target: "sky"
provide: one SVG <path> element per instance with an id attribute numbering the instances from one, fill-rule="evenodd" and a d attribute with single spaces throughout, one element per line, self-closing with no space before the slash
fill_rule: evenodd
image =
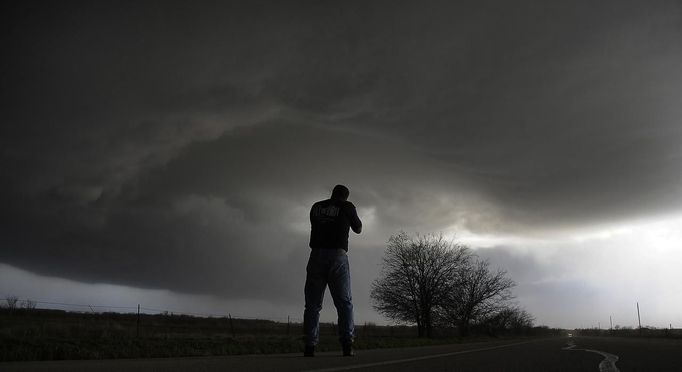
<path id="1" fill-rule="evenodd" d="M 301 319 L 309 233 L 308 209 L 316 201 L 328 198 L 334 184 L 347 184 L 364 225 L 363 234 L 351 236 L 349 249 L 356 323 L 389 321 L 373 310 L 369 296 L 388 238 L 397 232 L 440 233 L 466 245 L 514 278 L 516 301 L 542 324 L 554 327 L 606 327 L 611 316 L 615 325 L 636 326 L 636 302 L 640 304 L 643 325 L 682 328 L 682 168 L 682 5 L 677 1 L 625 1 L 603 1 L 251 2 L 73 2 L 6 1 L 0 5 L 2 56 L 0 64 L 0 294 L 51 302 L 156 308 L 178 311 L 276 319 Z M 336 318 L 330 297 L 326 297 L 322 320 Z"/>

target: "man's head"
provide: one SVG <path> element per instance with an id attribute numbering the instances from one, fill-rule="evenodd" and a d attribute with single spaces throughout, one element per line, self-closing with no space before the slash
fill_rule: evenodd
<path id="1" fill-rule="evenodd" d="M 336 185 L 333 190 L 332 193 L 331 197 L 332 199 L 345 201 L 347 200 L 350 193 L 348 188 L 346 186 L 342 185 Z"/>

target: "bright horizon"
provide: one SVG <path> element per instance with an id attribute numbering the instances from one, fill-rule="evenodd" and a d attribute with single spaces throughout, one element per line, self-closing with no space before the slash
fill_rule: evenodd
<path id="1" fill-rule="evenodd" d="M 506 269 L 518 285 L 514 289 L 517 303 L 532 312 L 538 325 L 567 329 L 600 327 L 607 330 L 611 319 L 614 326 L 637 328 L 636 302 L 640 303 L 643 327 L 681 328 L 682 317 L 677 310 L 682 306 L 682 299 L 675 295 L 682 290 L 682 284 L 676 281 L 674 268 L 681 262 L 675 244 L 682 234 L 682 215 L 660 219 L 571 234 L 562 239 L 497 237 L 469 235 L 458 239 L 453 234 L 452 239 L 465 243 L 479 256 L 490 259 L 493 265 Z M 101 283 L 84 283 L 61 278 L 41 276 L 6 265 L 0 265 L 0 293 L 41 301 L 94 305 L 97 311 L 108 310 L 126 312 L 116 306 L 128 307 L 127 311 L 134 311 L 138 302 L 144 308 L 199 315 L 226 316 L 268 319 L 278 321 L 302 321 L 300 306 L 293 305 L 277 307 L 266 301 L 249 300 L 231 301 L 208 295 L 183 294 L 161 289 L 145 289 Z M 580 282 L 581 274 L 586 282 L 599 282 L 598 288 L 585 288 L 584 299 L 560 294 L 548 295 L 540 289 L 551 291 L 562 286 Z M 376 313 L 361 299 L 356 299 L 356 318 L 359 324 L 370 322 L 381 324 L 392 324 L 390 320 Z M 597 241 L 602 248 L 582 257 L 581 262 L 590 264 L 572 271 L 563 268 L 577 250 L 583 252 Z M 528 267 L 537 270 L 538 266 L 555 267 L 562 275 L 537 276 L 524 267 L 524 260 L 534 261 Z M 648 279 L 647 273 L 637 272 L 642 267 L 658 267 L 667 274 Z M 327 322 L 337 321 L 333 306 L 325 306 L 320 319 Z M 90 308 L 40 304 L 39 307 L 86 311 Z M 642 257 L 635 254 L 641 246 L 655 247 L 655 253 Z M 620 270 L 626 270 L 629 274 L 624 276 L 614 275 L 614 269 L 608 267 L 609 259 Z M 666 287 L 664 299 L 648 288 Z M 575 314 L 582 309 L 585 299 L 589 300 L 591 311 Z M 510 242 L 505 249 L 494 248 L 505 238 Z M 546 246 L 560 242 L 563 247 L 552 249 Z M 328 292 L 324 303 L 332 304 Z M 620 244 L 630 240 L 630 246 L 625 248 Z M 624 254 L 631 254 L 635 259 L 627 259 Z M 507 266 L 501 266 L 497 262 L 506 262 Z M 557 302 L 547 303 L 548 297 Z"/>

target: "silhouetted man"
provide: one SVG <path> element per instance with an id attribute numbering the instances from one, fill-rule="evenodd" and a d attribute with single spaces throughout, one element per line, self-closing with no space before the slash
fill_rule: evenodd
<path id="1" fill-rule="evenodd" d="M 353 356 L 352 345 L 354 328 L 349 265 L 347 256 L 349 228 L 359 235 L 362 225 L 354 205 L 348 201 L 349 192 L 348 188 L 342 185 L 335 185 L 330 199 L 317 202 L 312 206 L 310 213 L 311 228 L 310 243 L 311 252 L 307 267 L 307 276 L 305 286 L 305 309 L 304 314 L 305 356 L 314 356 L 314 351 L 319 339 L 319 316 L 326 287 L 328 284 L 337 312 L 339 337 L 343 350 L 343 356 Z"/>

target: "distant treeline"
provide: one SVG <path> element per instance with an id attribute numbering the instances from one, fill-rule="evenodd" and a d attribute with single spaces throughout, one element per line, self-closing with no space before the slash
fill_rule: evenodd
<path id="1" fill-rule="evenodd" d="M 644 328 L 618 327 L 620 328 L 608 329 L 577 329 L 571 332 L 576 336 L 603 336 L 626 337 L 640 337 L 663 338 L 667 338 L 682 339 L 682 329 L 661 328 L 643 327 Z"/>

